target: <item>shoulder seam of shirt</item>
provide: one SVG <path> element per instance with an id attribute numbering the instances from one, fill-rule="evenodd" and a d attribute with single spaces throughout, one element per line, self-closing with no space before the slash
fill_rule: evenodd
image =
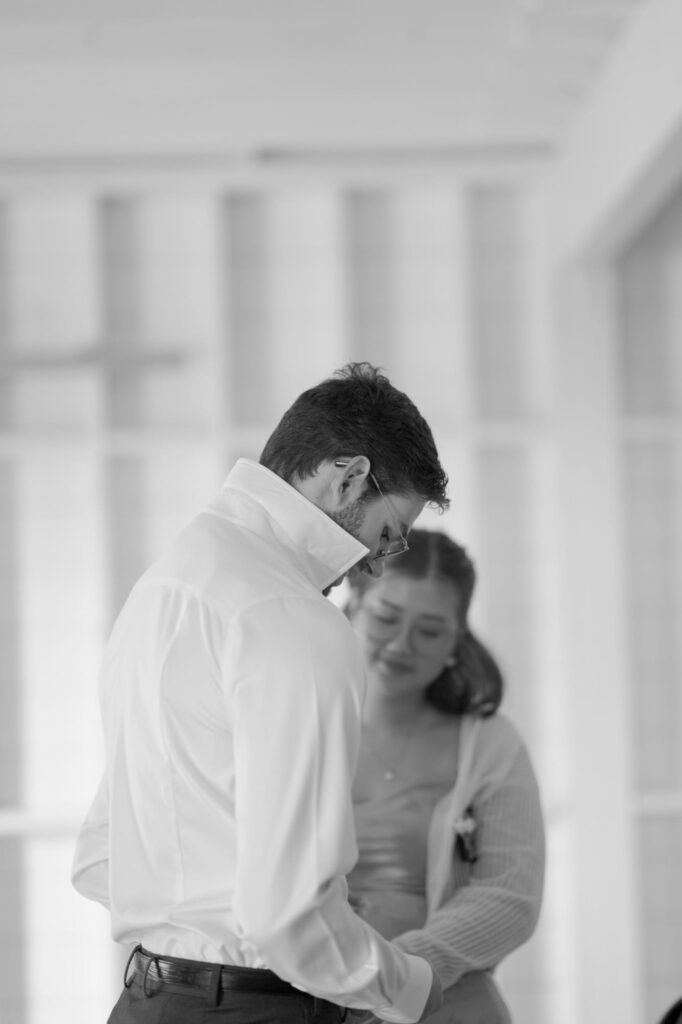
<path id="1" fill-rule="evenodd" d="M 287 594 L 271 595 L 257 598 L 248 604 L 237 609 L 232 609 L 211 597 L 203 590 L 195 585 L 173 576 L 155 576 L 141 579 L 135 584 L 135 589 L 151 589 L 156 586 L 163 587 L 171 587 L 180 592 L 193 595 L 207 606 L 216 612 L 230 617 L 241 616 L 251 611 L 255 608 L 271 603 L 286 601 L 299 601 L 318 604 L 318 595 L 321 599 L 322 594 L 309 594 L 291 592 Z"/>
<path id="2" fill-rule="evenodd" d="M 176 591 L 194 596 L 207 606 L 214 610 L 223 614 L 228 613 L 228 608 L 213 600 L 200 588 L 188 582 L 173 576 L 152 576 L 150 577 L 142 577 L 135 585 L 136 590 L 159 588 L 172 588 Z"/>

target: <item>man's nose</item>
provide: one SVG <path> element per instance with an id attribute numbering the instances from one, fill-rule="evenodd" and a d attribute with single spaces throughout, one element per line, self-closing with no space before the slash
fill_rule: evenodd
<path id="1" fill-rule="evenodd" d="M 369 575 L 373 578 L 379 578 L 382 576 L 384 569 L 384 558 L 376 558 L 374 559 L 368 559 L 365 564 L 364 569 L 365 573 Z"/>

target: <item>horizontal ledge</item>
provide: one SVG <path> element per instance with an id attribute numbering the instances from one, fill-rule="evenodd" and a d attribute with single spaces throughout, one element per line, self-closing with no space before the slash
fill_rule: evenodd
<path id="1" fill-rule="evenodd" d="M 241 152 L 220 151 L 206 152 L 167 151 L 131 152 L 92 152 L 56 154 L 32 153 L 0 156 L 0 173 L 22 171 L 39 173 L 46 170 L 63 172 L 117 168 L 161 169 L 177 167 L 201 170 L 218 168 L 228 171 L 245 167 L 258 168 L 274 168 L 366 164 L 425 164 L 464 165 L 481 162 L 544 162 L 556 156 L 554 148 L 541 141 L 530 141 L 526 143 L 497 141 L 448 144 L 419 145 L 401 144 L 378 146 L 308 147 L 262 147 Z"/>
<path id="2" fill-rule="evenodd" d="M 48 838 L 72 838 L 76 836 L 84 818 L 86 808 L 81 813 L 73 812 L 66 812 L 62 815 L 49 814 L 24 810 L 6 809 L 0 810 L 0 838 L 7 838 L 11 837 L 22 838 L 41 837 Z"/>
<path id="3" fill-rule="evenodd" d="M 166 424 L 124 428 L 97 426 L 46 426 L 36 429 L 20 426 L 0 430 L 0 456 L 33 448 L 85 445 L 114 451 L 131 445 L 136 452 L 146 446 L 167 450 L 176 446 L 211 445 L 234 448 L 242 444 L 250 447 L 255 443 L 264 444 L 276 424 L 274 420 L 261 423 L 187 426 Z M 431 417 L 430 424 L 439 445 L 452 444 L 470 448 L 481 445 L 505 448 L 525 444 L 545 446 L 556 438 L 557 428 L 550 420 L 534 418 L 489 422 L 444 424 L 435 417 Z"/>
<path id="4" fill-rule="evenodd" d="M 661 815 L 682 818 L 682 790 L 662 790 L 649 793 L 641 793 L 636 796 L 633 802 L 633 810 L 638 816 L 649 817 Z"/>
<path id="5" fill-rule="evenodd" d="M 175 348 L 157 349 L 128 346 L 123 343 L 116 342 L 58 353 L 53 350 L 44 352 L 30 351 L 23 355 L 8 353 L 0 355 L 0 378 L 23 373 L 54 371 L 67 371 L 85 368 L 108 370 L 128 369 L 135 372 L 181 366 L 193 359 L 196 353 L 187 349 Z"/>
<path id="6" fill-rule="evenodd" d="M 172 187 L 199 188 L 215 193 L 257 188 L 267 189 L 301 181 L 333 184 L 340 187 L 429 179 L 456 187 L 459 182 L 503 182 L 527 178 L 550 164 L 555 156 L 554 149 L 541 143 L 452 145 L 327 148 L 265 148 L 243 153 L 217 152 L 133 152 L 0 155 L 0 190 L 20 192 L 48 181 L 53 185 L 71 186 L 75 183 L 96 192 L 114 190 L 134 194 L 141 189 Z"/>
<path id="7" fill-rule="evenodd" d="M 682 433 L 682 412 L 672 412 L 665 415 L 647 415 L 641 416 L 633 415 L 621 418 L 619 422 L 619 432 L 623 441 L 643 441 L 662 442 L 679 440 Z"/>

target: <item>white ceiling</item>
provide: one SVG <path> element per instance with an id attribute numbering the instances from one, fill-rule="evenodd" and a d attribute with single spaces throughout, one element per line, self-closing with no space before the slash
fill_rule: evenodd
<path id="1" fill-rule="evenodd" d="M 559 144 L 572 116 L 586 98 L 628 27 L 648 0 L 89 0 L 0 0 L 0 156 L 172 152 L 219 153 L 308 150 L 337 153 L 353 149 L 414 151 L 422 148 L 551 151 Z"/>

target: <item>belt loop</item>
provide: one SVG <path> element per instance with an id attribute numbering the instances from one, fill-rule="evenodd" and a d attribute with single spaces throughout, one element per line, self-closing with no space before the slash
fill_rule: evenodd
<path id="1" fill-rule="evenodd" d="M 161 977 L 161 973 L 159 963 L 157 957 L 150 957 L 147 962 L 144 973 L 143 980 L 143 992 L 146 998 L 151 998 L 155 994 L 151 991 L 147 992 L 147 979 L 152 962 L 156 965 L 158 975 Z"/>
<path id="2" fill-rule="evenodd" d="M 133 949 L 128 959 L 124 970 L 123 981 L 124 986 L 127 990 L 132 986 L 132 978 L 128 981 L 128 972 L 132 961 L 138 951 L 142 949 L 142 946 L 139 942 Z"/>
<path id="3" fill-rule="evenodd" d="M 221 989 L 222 967 L 221 963 L 213 966 L 211 979 L 207 996 L 207 1001 L 210 1006 L 217 1007 Z"/>

